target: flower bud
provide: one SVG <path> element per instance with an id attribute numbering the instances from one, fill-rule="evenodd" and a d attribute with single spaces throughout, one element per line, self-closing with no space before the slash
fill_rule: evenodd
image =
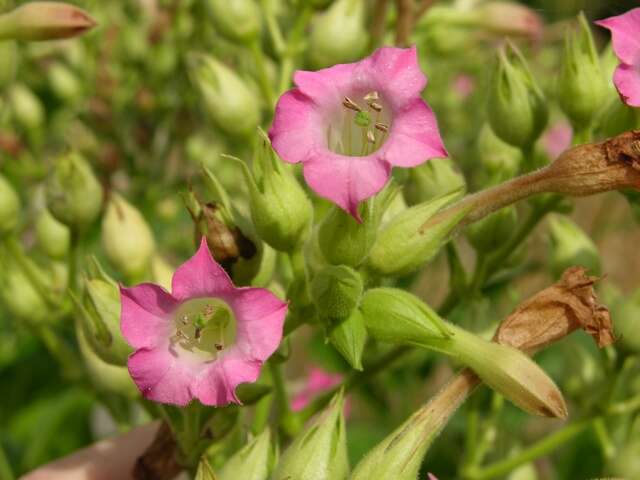
<path id="1" fill-rule="evenodd" d="M 250 135 L 257 127 L 260 121 L 260 110 L 258 100 L 254 94 L 239 76 L 235 72 L 213 57 L 202 54 L 191 54 L 189 57 L 190 77 L 199 90 L 208 113 L 217 126 L 227 133 L 236 136 Z"/>
<path id="2" fill-rule="evenodd" d="M 620 101 L 619 96 L 611 99 L 601 112 L 597 121 L 599 128 L 599 133 L 605 137 L 611 137 L 620 134 L 629 130 L 640 128 L 640 109 L 631 107 Z"/>
<path id="3" fill-rule="evenodd" d="M 531 148 L 542 132 L 547 122 L 548 115 L 546 102 L 543 94 L 536 82 L 524 58 L 519 50 L 510 43 L 499 52 L 497 69 L 490 88 L 488 110 L 489 120 L 492 130 L 504 141 L 514 146 L 527 149 Z"/>
<path id="4" fill-rule="evenodd" d="M 70 241 L 70 232 L 68 227 L 55 219 L 47 209 L 43 208 L 38 214 L 35 225 L 35 232 L 37 241 L 39 246 L 45 254 L 53 259 L 64 259 L 67 255 L 69 251 Z"/>
<path id="5" fill-rule="evenodd" d="M 608 463 L 604 471 L 613 478 L 620 477 L 620 479 L 631 479 L 640 478 L 640 441 L 637 437 L 630 439 L 629 443 L 625 444 Z"/>
<path id="6" fill-rule="evenodd" d="M 95 20 L 85 11 L 75 6 L 60 2 L 36 1 L 26 3 L 4 15 L 0 15 L 0 40 L 11 39 L 27 41 L 37 41 L 69 38 L 79 36 L 96 26 Z"/>
<path id="7" fill-rule="evenodd" d="M 66 66 L 62 62 L 57 62 L 50 66 L 47 72 L 49 84 L 54 92 L 59 98 L 68 102 L 72 102 L 78 100 L 82 94 L 82 85 L 74 73 Z"/>
<path id="8" fill-rule="evenodd" d="M 533 40 L 537 40 L 541 37 L 543 28 L 543 22 L 540 16 L 532 8 L 518 3 L 506 1 L 490 1 L 477 6 L 476 13 L 475 11 L 477 24 L 491 33 L 501 36 L 518 36 L 527 37 Z"/>
<path id="9" fill-rule="evenodd" d="M 0 238 L 1 238 L 15 230 L 19 222 L 19 215 L 21 207 L 19 196 L 7 179 L 0 174 Z"/>
<path id="10" fill-rule="evenodd" d="M 326 266 L 314 276 L 311 288 L 312 297 L 323 317 L 329 320 L 340 320 L 349 317 L 358 304 L 363 291 L 363 282 L 361 276 L 353 269 L 345 265 L 337 266 Z"/>
<path id="11" fill-rule="evenodd" d="M 118 366 L 104 362 L 92 349 L 92 347 L 86 338 L 85 333 L 82 328 L 76 325 L 76 336 L 80 352 L 86 368 L 90 382 L 99 390 L 108 393 L 113 393 L 125 396 L 131 398 L 137 397 L 139 392 L 131 377 L 127 368 L 123 366 Z"/>
<path id="12" fill-rule="evenodd" d="M 466 232 L 467 237 L 471 244 L 478 252 L 489 253 L 497 249 L 506 243 L 509 239 L 517 224 L 517 211 L 514 205 L 510 205 L 497 211 L 478 221 L 468 226 Z"/>
<path id="13" fill-rule="evenodd" d="M 15 84 L 8 90 L 8 99 L 13 115 L 20 126 L 27 130 L 35 129 L 41 126 L 44 122 L 45 113 L 44 108 L 39 98 L 28 88 L 22 84 Z"/>
<path id="14" fill-rule="evenodd" d="M 313 209 L 310 201 L 303 189 L 290 170 L 288 166 L 278 159 L 266 136 L 254 160 L 254 174 L 252 175 L 245 163 L 239 160 L 247 184 L 249 188 L 251 215 L 256 231 L 261 239 L 277 250 L 285 252 L 291 252 L 301 246 L 309 235 Z"/>
<path id="15" fill-rule="evenodd" d="M 584 13 L 580 13 L 578 20 L 579 25 L 577 31 L 569 31 L 566 36 L 561 68 L 558 80 L 557 91 L 557 96 L 560 107 L 570 120 L 574 130 L 579 131 L 590 126 L 596 114 L 608 98 L 608 87 L 606 78 L 600 64 L 600 59 L 596 50 L 591 31 Z"/>
<path id="16" fill-rule="evenodd" d="M 309 42 L 309 59 L 313 68 L 319 69 L 342 63 L 347 63 L 357 60 L 363 55 L 368 42 L 368 35 L 365 25 L 365 2 L 361 0 L 336 0 L 326 11 L 318 15 L 312 25 Z"/>
<path id="17" fill-rule="evenodd" d="M 477 144 L 477 148 L 480 161 L 483 168 L 482 171 L 483 179 L 482 184 L 487 186 L 501 183 L 515 176 L 518 172 L 523 161 L 522 151 L 514 147 L 503 141 L 494 133 L 489 124 L 485 124 L 482 128 L 478 137 Z"/>
<path id="18" fill-rule="evenodd" d="M 343 393 L 339 392 L 334 397 L 326 409 L 309 421 L 303 430 L 296 436 L 291 444 L 284 452 L 272 476 L 275 479 L 318 480 L 346 480 L 349 473 L 349 467 L 346 443 L 346 430 L 343 409 L 344 402 Z"/>
<path id="19" fill-rule="evenodd" d="M 276 456 L 271 444 L 271 437 L 269 429 L 265 429 L 262 433 L 253 439 L 246 445 L 233 455 L 224 465 L 217 475 L 217 480 L 267 480 L 272 469 Z"/>
<path id="20" fill-rule="evenodd" d="M 207 4 L 211 17 L 214 26 L 218 32 L 232 42 L 238 42 L 245 43 L 256 38 L 259 35 L 261 27 L 261 12 L 255 0 L 234 0 L 232 3 L 225 0 L 208 0 Z"/>
<path id="21" fill-rule="evenodd" d="M 347 318 L 331 322 L 328 327 L 328 337 L 331 343 L 349 364 L 353 368 L 357 370 L 363 370 L 362 357 L 368 336 L 362 312 L 358 309 L 354 309 Z"/>
<path id="22" fill-rule="evenodd" d="M 43 297 L 31 281 L 25 272 L 18 266 L 16 261 L 8 256 L 4 258 L 0 258 L 0 268 L 2 272 L 0 276 L 0 299 L 9 313 L 19 319 L 25 320 L 31 323 L 40 323 L 45 321 L 50 318 L 50 311 Z M 37 267 L 27 257 L 27 260 L 35 273 Z"/>
<path id="23" fill-rule="evenodd" d="M 409 176 L 409 181 L 403 189 L 403 193 L 408 203 L 413 205 L 433 199 L 455 190 L 463 192 L 467 186 L 463 175 L 456 170 L 454 161 L 449 158 L 435 158 L 421 165 L 408 170 Z"/>
<path id="24" fill-rule="evenodd" d="M 111 193 L 102 222 L 102 244 L 106 255 L 110 263 L 120 272 L 130 279 L 139 279 L 149 271 L 152 257 L 155 250 L 155 243 L 150 227 L 138 210 L 117 193 Z"/>
<path id="25" fill-rule="evenodd" d="M 639 290 L 629 297 L 619 301 L 614 305 L 612 315 L 615 320 L 615 332 L 618 338 L 614 346 L 623 352 L 633 354 L 640 353 L 640 330 L 638 327 L 640 324 L 640 290 Z"/>
<path id="26" fill-rule="evenodd" d="M 572 266 L 582 266 L 592 274 L 599 275 L 601 270 L 600 260 L 597 248 L 594 243 L 585 232 L 568 217 L 560 215 L 552 215 L 549 220 L 549 231 L 551 243 L 550 251 L 552 272 L 557 279 L 568 268 Z"/>
<path id="27" fill-rule="evenodd" d="M 72 229 L 81 230 L 88 228 L 98 216 L 102 207 L 103 195 L 101 186 L 95 176 L 86 160 L 79 153 L 71 152 L 58 158 L 47 181 L 46 188 L 46 196 L 48 209 L 55 218 Z"/>
<path id="28" fill-rule="evenodd" d="M 379 275 L 392 275 L 397 276 L 406 274 L 416 270 L 434 257 L 448 239 L 449 235 L 467 213 L 466 209 L 457 212 L 453 215 L 444 217 L 437 223 L 430 226 L 425 232 L 420 231 L 421 226 L 445 206 L 454 200 L 460 195 L 460 191 L 455 191 L 412 207 L 406 210 L 387 223 L 379 233 L 367 260 L 367 266 Z"/>
<path id="29" fill-rule="evenodd" d="M 151 259 L 151 273 L 154 283 L 157 283 L 168 291 L 171 291 L 172 279 L 175 269 L 166 261 L 164 257 L 155 252 Z"/>
<path id="30" fill-rule="evenodd" d="M 18 58 L 18 55 L 16 43 L 12 41 L 0 41 L 0 91 L 3 91 L 14 81 Z M 2 109 L 0 106 L 0 112 Z"/>
<path id="31" fill-rule="evenodd" d="M 374 338 L 380 341 L 397 344 L 430 345 L 434 339 L 447 339 L 451 334 L 444 321 L 428 306 L 414 295 L 403 290 L 392 288 L 375 288 L 369 290 L 363 295 L 360 308 L 364 316 L 367 331 Z"/>

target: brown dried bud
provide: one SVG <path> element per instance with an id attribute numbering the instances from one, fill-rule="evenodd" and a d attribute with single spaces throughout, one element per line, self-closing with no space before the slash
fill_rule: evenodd
<path id="1" fill-rule="evenodd" d="M 557 283 L 541 291 L 523 303 L 499 325 L 493 340 L 499 343 L 509 345 L 521 350 L 530 355 L 561 339 L 580 327 L 593 337 L 600 348 L 609 345 L 614 341 L 613 328 L 609 311 L 605 306 L 598 304 L 593 287 L 598 278 L 588 276 L 583 267 L 571 267 L 565 271 Z"/>
<path id="2" fill-rule="evenodd" d="M 566 151 L 551 164 L 546 170 L 545 181 L 546 191 L 578 196 L 590 195 L 606 191 L 625 189 L 640 189 L 640 129 L 624 133 L 600 143 L 595 143 L 577 146 Z"/>

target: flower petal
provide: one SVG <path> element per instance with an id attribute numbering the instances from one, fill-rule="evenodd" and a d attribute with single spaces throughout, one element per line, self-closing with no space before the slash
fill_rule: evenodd
<path id="1" fill-rule="evenodd" d="M 612 35 L 612 43 L 614 51 L 621 62 L 631 65 L 635 65 L 640 64 L 640 35 L 637 34 L 640 30 L 640 8 L 636 8 L 620 15 L 597 21 L 594 23 L 610 30 Z"/>
<path id="2" fill-rule="evenodd" d="M 140 349 L 130 356 L 128 362 L 129 373 L 145 398 L 162 403 L 186 406 L 193 398 L 191 387 L 197 375 L 203 368 L 202 364 L 191 362 L 178 357 L 176 353 L 171 351 L 167 343 L 152 349 Z"/>
<path id="3" fill-rule="evenodd" d="M 632 107 L 640 107 L 640 65 L 636 66 L 620 64 L 615 71 L 613 79 L 618 92 L 625 103 Z"/>
<path id="4" fill-rule="evenodd" d="M 260 288 L 241 288 L 234 291 L 232 295 L 225 297 L 236 316 L 236 340 L 235 345 L 248 357 L 264 362 L 278 347 L 282 338 L 284 321 L 287 313 L 288 306 L 268 290 Z"/>
<path id="5" fill-rule="evenodd" d="M 388 181 L 391 171 L 391 165 L 387 162 L 382 160 L 375 154 L 364 157 L 351 157 L 339 155 L 328 151 L 315 153 L 304 165 L 304 176 L 308 184 L 317 194 L 330 200 L 349 213 L 359 222 L 358 203 L 371 197 L 380 191 Z"/>
<path id="6" fill-rule="evenodd" d="M 176 300 L 181 301 L 192 298 L 215 296 L 233 289 L 232 281 L 222 267 L 215 262 L 210 252 L 205 238 L 203 237 L 199 248 L 196 254 L 177 269 L 172 278 L 172 295 Z"/>
<path id="7" fill-rule="evenodd" d="M 235 392 L 236 387 L 243 383 L 253 383 L 259 378 L 262 361 L 244 358 L 239 350 L 231 349 L 215 361 L 208 364 L 196 379 L 193 389 L 193 393 L 203 404 L 213 406 L 222 406 L 232 403 L 241 403 Z"/>
<path id="8" fill-rule="evenodd" d="M 432 158 L 438 157 L 442 158 L 448 156 L 441 137 L 435 116 L 432 110 L 421 98 L 417 98 L 405 106 L 394 118 L 388 141 L 382 146 L 381 153 L 384 160 L 395 166 L 406 167 L 413 167 L 419 165 Z"/>
<path id="9" fill-rule="evenodd" d="M 121 299 L 121 330 L 124 337 L 133 348 L 151 348 L 167 338 L 172 327 L 170 315 L 177 305 L 177 301 L 167 292 L 162 288 L 154 284 L 146 283 L 130 288 L 120 287 Z"/>
<path id="10" fill-rule="evenodd" d="M 298 90 L 293 89 L 287 92 L 280 97 L 276 106 L 274 121 L 269 133 L 273 148 L 284 161 L 291 163 L 297 163 L 305 161 L 309 154 L 322 139 L 322 121 L 312 100 Z"/>
<path id="11" fill-rule="evenodd" d="M 340 108 L 344 97 L 355 91 L 370 88 L 373 79 L 369 77 L 363 67 L 365 60 L 360 62 L 348 64 L 340 64 L 316 71 L 296 71 L 294 75 L 294 83 L 302 93 L 308 97 L 318 106 L 326 110 Z"/>

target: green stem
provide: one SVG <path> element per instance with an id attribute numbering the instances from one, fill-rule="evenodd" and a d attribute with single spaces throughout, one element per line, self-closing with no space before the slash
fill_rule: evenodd
<path id="1" fill-rule="evenodd" d="M 257 78 L 259 87 L 266 103 L 269 109 L 273 110 L 275 106 L 274 101 L 274 96 L 266 67 L 264 55 L 260 44 L 259 39 L 255 39 L 250 42 L 248 46 L 252 53 L 257 69 Z"/>
<path id="2" fill-rule="evenodd" d="M 286 48 L 284 39 L 282 32 L 275 16 L 267 0 L 261 0 L 260 4 L 266 23 L 268 32 L 275 50 L 278 56 L 282 56 Z"/>
<path id="3" fill-rule="evenodd" d="M 279 412 L 280 417 L 283 417 L 291 415 L 291 410 L 285 384 L 284 377 L 282 371 L 281 365 L 274 362 L 268 362 L 275 392 L 275 399 Z"/>
<path id="4" fill-rule="evenodd" d="M 297 51 L 305 30 L 312 16 L 313 10 L 309 2 L 305 2 L 292 28 L 289 36 L 284 54 L 282 58 L 280 73 L 280 79 L 278 92 L 281 93 L 288 89 L 290 84 L 291 79 L 294 68 L 294 61 Z"/>
<path id="5" fill-rule="evenodd" d="M 467 472 L 467 478 L 471 480 L 481 480 L 504 476 L 516 468 L 522 465 L 530 462 L 557 449 L 584 431 L 591 426 L 593 421 L 589 419 L 576 422 L 568 425 L 539 441 L 515 455 L 505 460 L 502 460 L 482 468 Z"/>
<path id="6" fill-rule="evenodd" d="M 593 420 L 593 424 L 595 432 L 601 448 L 603 455 L 605 459 L 610 460 L 615 457 L 616 449 L 611 439 L 607 428 L 603 418 L 600 417 Z"/>
<path id="7" fill-rule="evenodd" d="M 57 361 L 61 367 L 64 376 L 70 379 L 77 379 L 81 377 L 82 373 L 82 363 L 76 354 L 50 326 L 46 325 L 35 325 L 33 328 L 50 353 Z"/>
<path id="8" fill-rule="evenodd" d="M 81 248 L 81 234 L 76 230 L 72 228 L 70 237 L 69 264 L 69 288 L 73 293 L 77 294 L 79 289 L 78 278 L 78 271 L 80 262 Z"/>

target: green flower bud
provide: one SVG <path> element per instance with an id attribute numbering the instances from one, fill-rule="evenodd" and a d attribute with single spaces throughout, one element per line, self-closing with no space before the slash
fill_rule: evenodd
<path id="1" fill-rule="evenodd" d="M 557 96 L 560 107 L 570 120 L 575 131 L 579 131 L 589 127 L 597 113 L 608 98 L 608 89 L 607 80 L 601 67 L 599 56 L 596 50 L 590 27 L 583 12 L 578 15 L 578 30 L 568 32 L 565 38 L 565 46 L 557 88 Z"/>
<path id="2" fill-rule="evenodd" d="M 0 41 L 0 91 L 3 91 L 14 81 L 18 57 L 17 47 L 15 42 L 11 41 Z"/>
<path id="3" fill-rule="evenodd" d="M 612 316 L 615 320 L 615 332 L 618 338 L 615 344 L 616 348 L 626 353 L 640 353 L 640 289 L 631 296 L 622 300 L 616 301 L 612 310 Z"/>
<path id="4" fill-rule="evenodd" d="M 62 156 L 57 160 L 46 184 L 46 197 L 48 209 L 55 218 L 72 229 L 83 230 L 87 228 L 95 221 L 101 210 L 103 198 L 102 188 L 91 169 L 90 164 L 79 154 L 73 152 Z"/>
<path id="5" fill-rule="evenodd" d="M 171 291 L 172 279 L 175 270 L 160 254 L 156 253 L 151 257 L 151 273 L 154 283 L 157 283 L 168 291 Z"/>
<path id="6" fill-rule="evenodd" d="M 466 183 L 463 175 L 456 170 L 455 163 L 449 158 L 431 160 L 422 165 L 408 170 L 409 174 L 409 181 L 403 189 L 403 193 L 409 204 L 413 205 L 433 199 L 455 190 L 464 192 L 466 188 Z"/>
<path id="7" fill-rule="evenodd" d="M 416 270 L 434 257 L 448 239 L 451 232 L 468 212 L 464 210 L 451 216 L 447 216 L 437 223 L 422 232 L 420 227 L 445 206 L 454 200 L 460 195 L 460 191 L 455 191 L 437 198 L 409 208 L 387 223 L 378 235 L 367 260 L 367 266 L 377 274 L 398 276 L 410 273 Z"/>
<path id="8" fill-rule="evenodd" d="M 341 63 L 347 63 L 357 60 L 364 54 L 368 41 L 368 35 L 365 25 L 365 2 L 361 0 L 337 0 L 323 13 L 319 14 L 313 23 L 309 41 L 309 60 L 314 69 L 318 69 Z"/>
<path id="9" fill-rule="evenodd" d="M 199 463 L 198 466 L 195 477 L 195 480 L 219 480 L 209 462 L 204 456 Z"/>
<path id="10" fill-rule="evenodd" d="M 480 161 L 483 168 L 481 172 L 482 176 L 482 184 L 487 186 L 498 184 L 515 176 L 518 172 L 523 161 L 523 155 L 521 150 L 510 145 L 501 140 L 492 130 L 489 124 L 485 124 L 481 130 L 477 142 L 477 148 Z"/>
<path id="11" fill-rule="evenodd" d="M 15 230 L 19 222 L 19 215 L 21 207 L 19 196 L 7 179 L 0 174 L 0 238 L 1 238 Z"/>
<path id="12" fill-rule="evenodd" d="M 231 2 L 224 0 L 208 0 L 207 5 L 211 14 L 211 19 L 216 30 L 231 41 L 245 43 L 256 38 L 259 34 L 261 29 L 261 12 L 255 0 L 235 0 Z"/>
<path id="13" fill-rule="evenodd" d="M 329 320 L 341 320 L 349 317 L 358 304 L 363 291 L 363 282 L 361 276 L 353 269 L 345 265 L 337 266 L 326 266 L 316 274 L 311 285 L 312 297 L 322 317 Z"/>
<path id="14" fill-rule="evenodd" d="M 121 308 L 120 293 L 116 282 L 104 272 L 95 259 L 89 271 L 89 276 L 84 279 L 84 293 L 82 301 L 72 295 L 78 315 L 78 322 L 82 329 L 84 337 L 93 352 L 99 357 L 101 361 L 111 365 L 121 366 L 126 365 L 127 359 L 132 351 L 131 347 L 125 341 L 120 330 L 120 318 Z"/>
<path id="15" fill-rule="evenodd" d="M 501 209 L 478 221 L 469 225 L 466 231 L 467 237 L 471 244 L 478 252 L 489 253 L 497 249 L 506 243 L 510 238 L 517 224 L 517 211 L 514 205 L 510 205 Z"/>
<path id="16" fill-rule="evenodd" d="M 276 456 L 271 444 L 271 437 L 269 429 L 266 429 L 231 457 L 224 465 L 217 475 L 217 480 L 267 480 L 274 465 Z"/>
<path id="17" fill-rule="evenodd" d="M 61 63 L 57 62 L 50 66 L 47 72 L 48 76 L 49 84 L 56 95 L 65 101 L 72 102 L 79 99 L 82 94 L 82 85 L 75 74 L 68 67 Z"/>
<path id="18" fill-rule="evenodd" d="M 87 371 L 89 379 L 96 388 L 101 391 L 123 395 L 130 398 L 134 398 L 139 395 L 139 391 L 131 378 L 127 368 L 123 366 L 118 366 L 104 362 L 93 350 L 82 328 L 76 325 L 76 336 L 78 343 L 79 349 Z"/>
<path id="19" fill-rule="evenodd" d="M 16 261 L 7 256 L 4 258 L 0 258 L 0 269 L 2 273 L 0 276 L 0 299 L 9 313 L 19 319 L 28 321 L 31 323 L 40 323 L 46 321 L 49 317 L 51 313 L 43 297 Z M 35 273 L 37 267 L 27 257 L 26 259 Z"/>
<path id="20" fill-rule="evenodd" d="M 45 254 L 53 259 L 62 259 L 66 257 L 69 251 L 70 241 L 70 233 L 69 228 L 54 218 L 45 207 L 38 214 L 35 224 L 35 232 L 37 241 L 39 246 Z"/>
<path id="21" fill-rule="evenodd" d="M 189 58 L 190 69 L 189 74 L 203 98 L 204 104 L 210 116 L 220 129 L 231 135 L 240 136 L 248 135 L 255 131 L 260 121 L 260 110 L 258 100 L 255 95 L 238 75 L 232 70 L 213 57 L 202 54 L 192 54 Z"/>
<path id="22" fill-rule="evenodd" d="M 628 106 L 624 103 L 616 96 L 609 103 L 602 112 L 597 122 L 602 136 L 611 137 L 629 130 L 640 128 L 640 109 Z"/>
<path id="23" fill-rule="evenodd" d="M 34 1 L 26 3 L 11 11 L 0 16 L 0 40 L 11 39 L 29 41 L 36 41 L 69 38 L 81 35 L 94 27 L 97 23 L 85 11 L 72 5 L 60 2 L 42 1 Z"/>
<path id="24" fill-rule="evenodd" d="M 290 170 L 276 155 L 265 134 L 263 145 L 259 148 L 253 164 L 254 168 L 253 176 L 245 163 L 239 160 L 247 184 L 249 189 L 251 214 L 256 231 L 260 238 L 277 250 L 285 252 L 290 252 L 300 247 L 308 237 L 313 213 L 312 204 L 303 189 Z"/>
<path id="25" fill-rule="evenodd" d="M 549 230 L 551 245 L 550 252 L 552 273 L 558 279 L 566 269 L 572 266 L 581 266 L 588 270 L 592 275 L 599 275 L 601 271 L 601 267 L 599 255 L 597 247 L 585 232 L 568 217 L 560 215 L 552 215 L 549 220 Z"/>
<path id="26" fill-rule="evenodd" d="M 343 412 L 344 401 L 343 392 L 336 394 L 327 408 L 315 417 L 310 420 L 303 430 L 294 439 L 292 443 L 284 452 L 271 478 L 276 479 L 317 480 L 346 480 L 349 473 L 349 467 L 346 443 L 346 429 Z"/>
<path id="27" fill-rule="evenodd" d="M 542 132 L 547 122 L 548 113 L 545 98 L 528 67 L 526 61 L 519 50 L 510 43 L 499 51 L 497 70 L 490 89 L 488 109 L 489 121 L 492 129 L 503 141 L 520 148 L 531 148 Z"/>
<path id="28" fill-rule="evenodd" d="M 38 97 L 28 88 L 22 84 L 15 84 L 8 90 L 8 100 L 14 117 L 18 123 L 26 130 L 32 130 L 38 128 L 44 123 L 45 115 L 44 107 Z"/>
<path id="29" fill-rule="evenodd" d="M 609 462 L 605 470 L 607 474 L 613 477 L 619 477 L 622 479 L 631 479 L 640 478 L 640 441 L 636 438 L 631 440 L 628 444 L 624 445 Z"/>
<path id="30" fill-rule="evenodd" d="M 155 251 L 155 243 L 150 227 L 138 210 L 117 193 L 113 193 L 110 198 L 102 221 L 102 244 L 106 255 L 111 264 L 128 278 L 133 279 L 139 279 L 149 271 L 152 257 Z"/>
<path id="31" fill-rule="evenodd" d="M 333 321 L 328 328 L 328 337 L 331 343 L 349 364 L 353 368 L 357 370 L 363 370 L 362 357 L 368 336 L 363 314 L 359 309 L 354 309 L 348 317 L 341 320 Z"/>

